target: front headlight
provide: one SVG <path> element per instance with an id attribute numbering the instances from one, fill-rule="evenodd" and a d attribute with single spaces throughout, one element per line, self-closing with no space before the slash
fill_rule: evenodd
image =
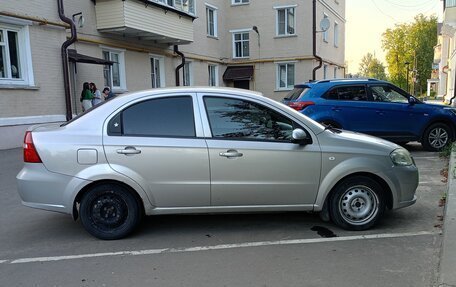
<path id="1" fill-rule="evenodd" d="M 406 150 L 402 148 L 401 148 L 394 150 L 390 155 L 390 157 L 394 165 L 401 166 L 410 166 L 414 164 L 413 160 L 409 152 Z"/>

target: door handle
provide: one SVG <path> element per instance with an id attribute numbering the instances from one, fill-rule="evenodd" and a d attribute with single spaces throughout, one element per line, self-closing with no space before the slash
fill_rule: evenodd
<path id="1" fill-rule="evenodd" d="M 340 111 L 340 108 L 338 107 L 333 107 L 330 109 L 337 112 Z"/>
<path id="2" fill-rule="evenodd" d="M 229 158 L 242 157 L 243 155 L 243 153 L 239 153 L 238 151 L 234 150 L 229 150 L 226 152 L 220 152 L 219 154 L 220 156 Z"/>
<path id="3" fill-rule="evenodd" d="M 129 147 L 125 147 L 125 149 L 118 149 L 117 152 L 118 154 L 131 155 L 136 154 L 140 154 L 141 152 L 141 150 L 137 150 L 135 147 L 127 146 Z"/>
<path id="4" fill-rule="evenodd" d="M 379 115 L 384 115 L 384 112 L 382 111 L 377 110 L 376 113 Z"/>

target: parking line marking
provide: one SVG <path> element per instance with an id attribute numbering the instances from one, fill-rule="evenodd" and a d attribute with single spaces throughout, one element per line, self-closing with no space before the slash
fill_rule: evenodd
<path id="1" fill-rule="evenodd" d="M 75 255 L 43 257 L 26 258 L 7 260 L 0 260 L 0 264 L 16 264 L 25 263 L 48 262 L 67 260 L 72 260 L 88 258 L 92 258 L 114 256 L 134 256 L 149 255 L 169 253 L 179 253 L 205 251 L 231 249 L 239 248 L 258 247 L 284 245 L 290 245 L 318 243 L 360 240 L 394 238 L 441 234 L 441 232 L 420 231 L 422 232 L 406 233 L 392 233 L 350 236 L 325 238 L 301 239 L 282 240 L 272 241 L 251 242 L 231 244 L 227 244 L 208 246 L 203 246 L 179 248 L 167 248 L 132 251 L 124 251 Z"/>

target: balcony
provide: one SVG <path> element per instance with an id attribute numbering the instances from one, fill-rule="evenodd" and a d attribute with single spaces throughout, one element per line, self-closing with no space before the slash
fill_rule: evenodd
<path id="1" fill-rule="evenodd" d="M 443 24 L 446 25 L 453 26 L 451 27 L 456 28 L 456 0 L 446 0 L 444 1 L 445 5 L 444 10 L 444 15 Z"/>
<path id="2" fill-rule="evenodd" d="M 126 0 L 122 1 L 118 0 L 96 0 L 96 9 L 97 29 L 101 32 L 117 34 L 159 44 L 177 45 L 193 43 L 193 21 L 195 17 L 193 14 L 193 0 L 171 0 L 167 1 L 161 0 Z"/>

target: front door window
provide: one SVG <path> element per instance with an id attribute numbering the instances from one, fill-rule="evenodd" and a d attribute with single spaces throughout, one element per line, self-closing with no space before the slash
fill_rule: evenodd
<path id="1" fill-rule="evenodd" d="M 212 133 L 212 137 L 219 138 L 245 140 L 256 140 L 279 141 L 290 142 L 294 123 L 289 119 L 273 111 L 254 103 L 236 99 L 218 98 L 205 97 L 205 101 Z"/>

